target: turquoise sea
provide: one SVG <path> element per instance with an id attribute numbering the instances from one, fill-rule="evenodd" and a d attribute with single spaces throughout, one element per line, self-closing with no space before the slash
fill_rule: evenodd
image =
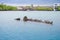
<path id="1" fill-rule="evenodd" d="M 60 40 L 60 11 L 0 11 L 0 40 Z M 53 25 L 43 23 L 35 22 L 28 22 L 30 21 L 25 22 L 23 21 L 23 17 L 26 16 L 29 18 L 36 19 L 46 20 L 53 21 Z M 21 20 L 20 21 L 16 21 L 15 18 L 20 18 Z"/>

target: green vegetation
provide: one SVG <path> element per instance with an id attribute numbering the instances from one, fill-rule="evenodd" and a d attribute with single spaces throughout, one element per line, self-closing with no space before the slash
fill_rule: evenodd
<path id="1" fill-rule="evenodd" d="M 60 6 L 58 6 L 56 10 L 59 11 L 60 11 Z"/>
<path id="2" fill-rule="evenodd" d="M 35 6 L 37 7 L 29 6 L 24 6 L 26 7 L 22 6 L 22 9 L 18 9 L 17 7 L 13 6 L 9 6 L 2 4 L 0 4 L 0 11 L 13 11 L 17 10 L 15 11 L 19 10 L 26 11 L 26 10 L 30 10 L 33 11 L 31 10 L 42 11 L 53 11 L 54 10 L 53 7 L 47 6 Z M 56 9 L 56 11 L 60 11 L 60 6 L 58 6 L 54 9 Z"/>
<path id="3" fill-rule="evenodd" d="M 53 8 L 51 7 L 36 7 L 35 10 L 42 11 L 53 11 Z"/>
<path id="4" fill-rule="evenodd" d="M 0 4 L 0 11 L 4 11 L 13 10 L 17 10 L 17 8 L 13 6 L 9 6 L 2 4 Z"/>

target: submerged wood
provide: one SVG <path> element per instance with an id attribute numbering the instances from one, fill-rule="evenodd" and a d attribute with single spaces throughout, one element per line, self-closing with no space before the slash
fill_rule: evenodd
<path id="1" fill-rule="evenodd" d="M 44 23 L 51 24 L 53 24 L 53 21 L 51 21 L 45 20 Z"/>
<path id="2" fill-rule="evenodd" d="M 53 24 L 53 21 L 44 20 L 44 21 L 36 19 L 28 19 L 26 15 L 23 19 L 23 21 L 28 21 L 39 22 L 49 24 Z"/>
<path id="3" fill-rule="evenodd" d="M 15 20 L 20 21 L 20 18 L 16 18 Z"/>
<path id="4" fill-rule="evenodd" d="M 27 21 L 28 20 L 26 15 L 23 19 L 23 21 Z"/>

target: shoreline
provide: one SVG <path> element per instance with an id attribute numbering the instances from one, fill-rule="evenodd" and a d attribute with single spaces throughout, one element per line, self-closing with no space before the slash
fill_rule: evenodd
<path id="1" fill-rule="evenodd" d="M 57 4 L 54 6 L 55 5 L 51 6 L 53 5 L 49 6 L 38 6 L 40 5 L 34 6 L 34 4 L 32 4 L 28 6 L 27 5 L 25 6 L 26 5 L 22 6 L 11 6 L 4 4 L 0 4 L 1 8 L 0 6 L 0 11 L 60 11 L 60 6 L 57 6 Z"/>

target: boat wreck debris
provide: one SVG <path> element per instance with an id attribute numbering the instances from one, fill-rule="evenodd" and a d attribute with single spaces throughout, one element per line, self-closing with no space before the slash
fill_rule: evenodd
<path id="1" fill-rule="evenodd" d="M 36 19 L 28 19 L 27 16 L 24 16 L 23 21 L 28 21 L 39 22 L 49 24 L 53 24 L 53 21 L 44 20 L 44 21 Z"/>
<path id="2" fill-rule="evenodd" d="M 20 18 L 16 18 L 15 20 L 20 21 Z"/>
<path id="3" fill-rule="evenodd" d="M 27 16 L 24 16 L 23 21 L 27 22 L 25 21 L 37 22 L 49 24 L 53 24 L 53 21 L 44 20 L 43 22 L 43 20 L 33 19 L 28 19 Z M 20 18 L 16 18 L 15 20 L 20 21 Z"/>

